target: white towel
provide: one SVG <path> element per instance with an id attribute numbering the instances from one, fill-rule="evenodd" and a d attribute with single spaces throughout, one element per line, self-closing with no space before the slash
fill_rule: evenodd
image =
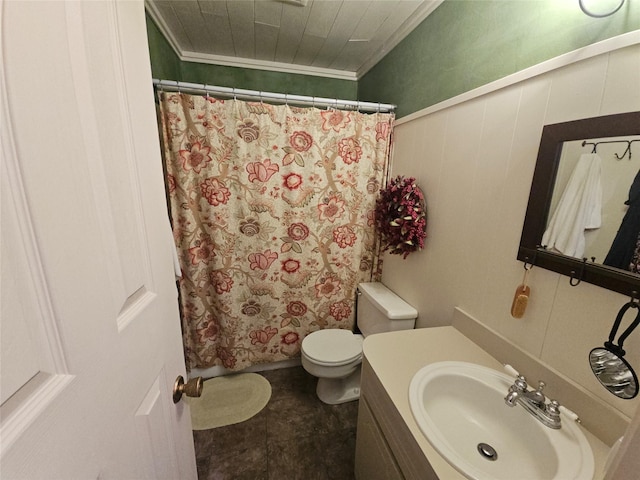
<path id="1" fill-rule="evenodd" d="M 584 255 L 585 241 L 584 230 L 599 228 L 601 224 L 602 196 L 601 175 L 601 160 L 598 154 L 582 154 L 566 186 L 561 198 L 542 238 L 542 245 L 566 255 L 580 258 Z"/>

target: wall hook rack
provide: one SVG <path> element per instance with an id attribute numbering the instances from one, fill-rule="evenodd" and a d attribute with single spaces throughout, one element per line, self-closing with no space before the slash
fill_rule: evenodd
<path id="1" fill-rule="evenodd" d="M 585 258 L 584 256 L 581 269 L 578 277 L 576 277 L 576 271 L 572 269 L 569 282 L 571 286 L 576 286 L 580 284 L 583 278 L 584 274 L 585 267 L 587 260 L 586 256 Z"/>
<path id="2" fill-rule="evenodd" d="M 533 256 L 530 262 L 529 260 L 529 256 L 525 256 L 523 267 L 525 271 L 527 271 L 531 270 L 536 263 L 537 254 L 537 250 L 533 255 Z"/>
<path id="3" fill-rule="evenodd" d="M 616 159 L 621 160 L 625 158 L 628 154 L 629 160 L 631 160 L 631 147 L 634 142 L 640 142 L 640 140 L 613 140 L 609 141 L 591 142 L 583 141 L 581 146 L 592 145 L 593 147 L 591 153 L 597 153 L 597 146 L 601 144 L 608 144 L 623 143 L 628 145 L 621 155 L 614 153 Z"/>

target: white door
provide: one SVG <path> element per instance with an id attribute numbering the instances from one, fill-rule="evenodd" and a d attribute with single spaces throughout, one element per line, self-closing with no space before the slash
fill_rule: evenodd
<path id="1" fill-rule="evenodd" d="M 173 382 L 184 369 L 170 235 L 165 201 L 142 1 L 42 1 L 0 0 L 0 101 L 2 217 L 2 261 L 0 477 L 4 479 L 196 479 L 196 471 L 189 412 L 184 401 L 174 405 L 170 396 Z"/>

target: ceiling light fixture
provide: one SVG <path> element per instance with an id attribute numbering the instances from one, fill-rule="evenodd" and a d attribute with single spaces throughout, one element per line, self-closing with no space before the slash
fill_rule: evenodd
<path id="1" fill-rule="evenodd" d="M 594 13 L 587 9 L 584 4 L 584 0 L 579 0 L 579 5 L 582 11 L 587 15 L 596 18 L 603 18 L 612 15 L 618 11 L 623 5 L 626 0 L 620 0 L 618 5 L 612 10 L 608 12 L 604 13 Z"/>

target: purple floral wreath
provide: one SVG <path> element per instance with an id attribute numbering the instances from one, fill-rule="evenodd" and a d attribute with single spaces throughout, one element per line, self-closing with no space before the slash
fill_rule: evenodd
<path id="1" fill-rule="evenodd" d="M 423 193 L 415 183 L 415 177 L 406 178 L 399 176 L 389 182 L 388 186 L 381 190 L 375 206 L 375 220 L 376 228 L 380 235 L 382 246 L 382 251 L 388 251 L 392 254 L 402 254 L 405 259 L 410 253 L 423 248 L 426 235 L 426 213 L 424 197 Z"/>

